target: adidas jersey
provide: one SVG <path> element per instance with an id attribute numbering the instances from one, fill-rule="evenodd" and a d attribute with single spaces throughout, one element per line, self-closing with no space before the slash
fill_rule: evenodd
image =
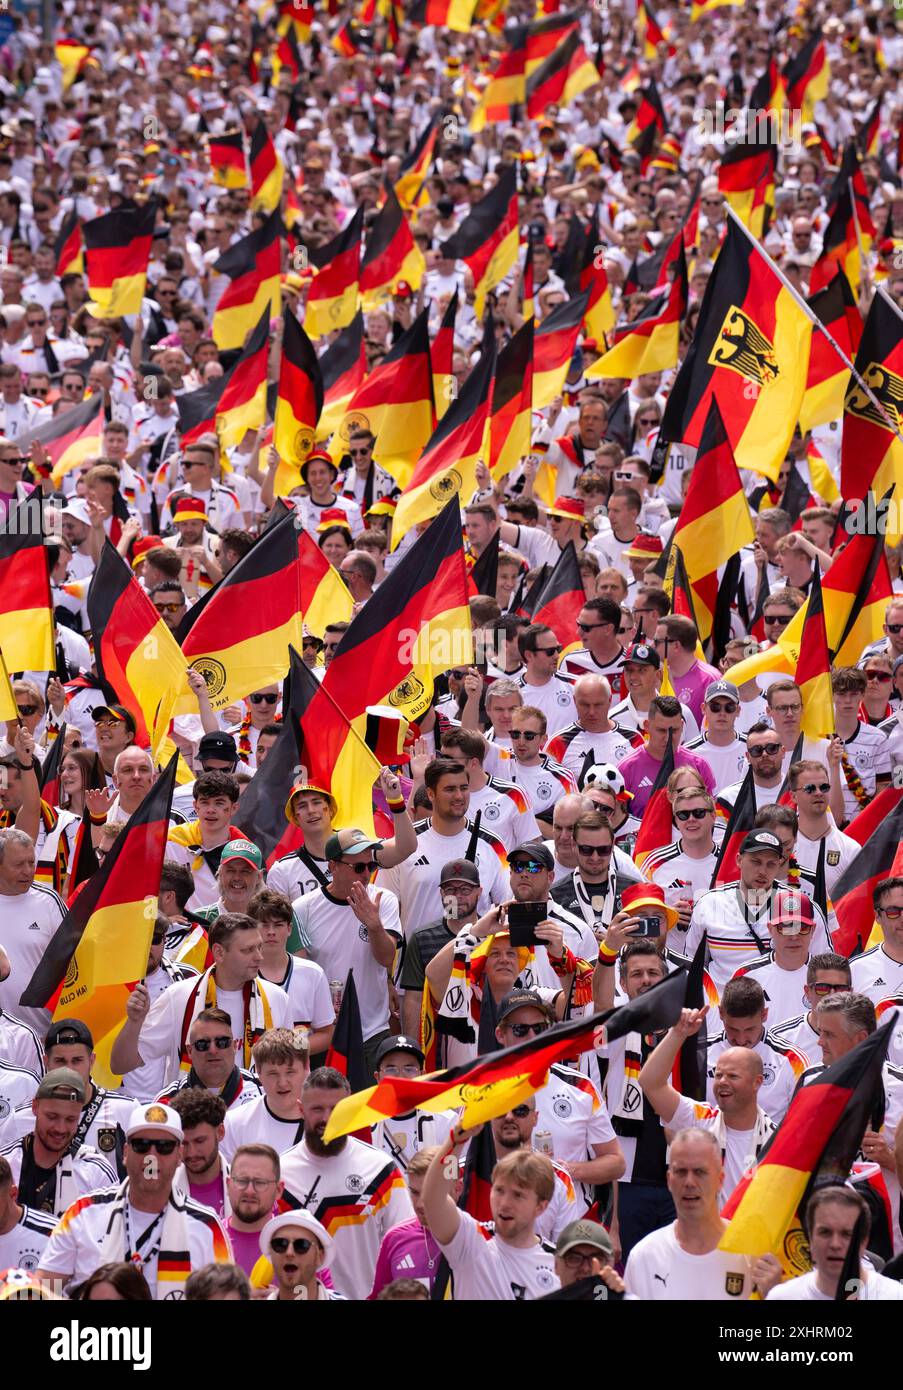
<path id="1" fill-rule="evenodd" d="M 605 733 L 591 733 L 585 730 L 577 723 L 568 725 L 546 741 L 543 752 L 565 769 L 578 781 L 588 755 L 591 763 L 618 765 L 636 747 L 641 746 L 642 740 L 639 735 L 630 733 L 616 726 Z"/>
<path id="2" fill-rule="evenodd" d="M 53 889 L 35 882 L 24 894 L 0 895 L 0 926 L 2 930 L 2 943 L 10 962 L 10 973 L 0 984 L 0 1007 L 9 1015 L 26 1023 L 40 1036 L 45 1035 L 51 1019 L 50 1011 L 45 1008 L 21 1007 L 19 1001 L 44 955 L 65 913 L 65 905 Z"/>
<path id="3" fill-rule="evenodd" d="M 763 1081 L 758 1094 L 758 1103 L 776 1126 L 783 1119 L 799 1077 L 805 1069 L 805 1058 L 799 1054 L 782 1047 L 766 1033 L 754 1048 L 761 1060 L 763 1067 Z M 723 1052 L 732 1046 L 723 1031 L 709 1041 L 707 1052 L 707 1101 L 714 1106 L 713 1083 L 715 1064 Z"/>
<path id="4" fill-rule="evenodd" d="M 0 1057 L 10 1064 L 42 1076 L 45 1070 L 43 1048 L 36 1032 L 28 1025 L 5 1014 L 0 1009 Z"/>
<path id="5" fill-rule="evenodd" d="M 443 909 L 439 889 L 439 876 L 443 865 L 450 860 L 465 857 L 471 840 L 472 822 L 468 818 L 463 829 L 453 836 L 441 835 L 433 829 L 431 818 L 414 823 L 418 841 L 415 851 L 400 864 L 388 869 L 379 869 L 374 886 L 391 890 L 399 900 L 401 924 L 406 939 L 419 928 L 443 918 Z M 477 914 L 485 913 L 492 903 L 507 902 L 511 895 L 506 869 L 507 859 L 505 847 L 501 840 L 481 825 L 478 835 L 476 862 L 482 885 Z"/>
<path id="6" fill-rule="evenodd" d="M 746 742 L 744 737 L 737 737 L 725 747 L 719 747 L 710 742 L 708 736 L 704 733 L 683 744 L 687 749 L 694 752 L 708 763 L 714 776 L 716 789 L 734 784 L 738 778 L 742 779 L 748 765 L 746 757 Z"/>
<path id="7" fill-rule="evenodd" d="M 21 1107 L 26 1107 L 31 1115 L 31 1103 L 39 1084 L 39 1077 L 32 1071 L 12 1065 L 0 1055 L 0 1143 L 11 1142 L 15 1135 L 5 1140 L 3 1136 L 6 1124 L 14 1112 Z"/>
<path id="8" fill-rule="evenodd" d="M 133 1102 L 98 1088 L 100 1104 L 95 1107 L 93 1100 L 88 1104 L 94 1115 L 86 1131 L 83 1143 L 85 1152 L 96 1151 L 102 1155 L 114 1170 L 117 1165 L 117 1147 L 121 1153 L 121 1145 L 133 1106 Z M 34 1130 L 35 1118 L 29 1097 L 29 1101 L 14 1110 L 0 1128 L 0 1144 L 11 1144 Z"/>
<path id="9" fill-rule="evenodd" d="M 804 992 L 806 984 L 807 963 L 792 971 L 780 968 L 773 955 L 740 968 L 735 973 L 735 977 L 744 976 L 754 979 L 762 986 L 768 1007 L 767 1022 L 770 1031 L 790 1018 L 798 1018 L 801 1010 L 807 1010 L 808 1006 Z"/>
<path id="10" fill-rule="evenodd" d="M 840 831 L 832 822 L 827 836 L 823 837 L 825 844 L 824 874 L 827 897 L 831 898 L 834 886 L 840 876 L 860 851 L 860 845 L 848 835 Z M 800 831 L 797 836 L 794 852 L 794 856 L 801 869 L 813 875 L 816 873 L 822 840 L 810 840 Z"/>
<path id="11" fill-rule="evenodd" d="M 725 1125 L 725 1141 L 723 1175 L 720 1197 L 722 1202 L 729 1196 L 756 1155 L 755 1146 L 755 1130 L 736 1130 Z M 674 1134 L 684 1129 L 703 1128 L 718 1135 L 721 1110 L 715 1105 L 696 1101 L 686 1096 L 680 1096 L 677 1108 L 665 1127 Z M 775 1127 L 760 1106 L 759 1115 L 763 1131 L 770 1135 Z"/>
<path id="12" fill-rule="evenodd" d="M 666 902 L 670 905 L 676 904 L 678 900 L 690 898 L 695 901 L 710 889 L 717 859 L 717 840 L 721 837 L 716 837 L 716 849 L 710 854 L 701 859 L 694 859 L 683 852 L 682 841 L 678 838 L 668 845 L 652 851 L 643 861 L 643 872 L 653 882 L 664 888 Z"/>
<path id="13" fill-rule="evenodd" d="M 443 1144 L 458 1121 L 458 1113 L 452 1109 L 429 1113 L 423 1110 L 414 1110 L 409 1114 L 382 1121 L 372 1126 L 370 1143 L 376 1148 L 385 1152 L 386 1156 L 395 1162 L 402 1172 L 406 1172 L 409 1160 L 421 1149 Z"/>
<path id="14" fill-rule="evenodd" d="M 554 1244 L 565 1227 L 573 1221 L 578 1220 L 582 1210 L 582 1202 L 578 1197 L 575 1185 L 566 1168 L 553 1160 L 555 1181 L 552 1198 L 536 1224 L 536 1230 L 541 1239 Z"/>
<path id="15" fill-rule="evenodd" d="M 594 1146 L 607 1143 L 615 1138 L 608 1112 L 593 1081 L 581 1072 L 561 1064 L 553 1064 L 545 1084 L 535 1095 L 538 1117 L 533 1134 L 533 1148 L 547 1154 L 560 1164 L 583 1162 L 595 1157 Z M 576 1187 L 580 1216 L 593 1202 L 592 1188 L 577 1182 Z"/>
<path id="16" fill-rule="evenodd" d="M 473 818 L 477 811 L 481 811 L 481 824 L 501 841 L 507 852 L 519 845 L 540 837 L 539 829 L 532 811 L 532 804 L 526 790 L 514 782 L 491 776 L 484 787 L 470 793 L 469 813 Z"/>
<path id="17" fill-rule="evenodd" d="M 577 792 L 577 783 L 575 777 L 561 765 L 557 763 L 545 753 L 541 753 L 537 765 L 526 765 L 515 760 L 512 765 L 511 776 L 530 796 L 534 815 L 539 818 L 550 820 L 556 803 L 562 796 Z"/>
<path id="18" fill-rule="evenodd" d="M 505 1242 L 495 1235 L 491 1224 L 479 1224 L 468 1212 L 460 1212 L 458 1231 L 449 1243 L 441 1247 L 454 1276 L 454 1301 L 522 1301 L 540 1298 L 561 1286 L 555 1271 L 554 1246 L 538 1237 L 534 1246 L 516 1247 Z"/>
<path id="19" fill-rule="evenodd" d="M 267 887 L 286 896 L 290 902 L 331 881 L 331 874 L 328 868 L 327 861 L 318 859 L 302 848 L 276 860 L 266 874 Z"/>
<path id="20" fill-rule="evenodd" d="M 259 1080 L 248 1070 L 238 1067 L 240 1079 L 238 1090 L 227 1111 L 227 1116 L 251 1104 L 260 1098 L 262 1091 Z M 189 1087 L 189 1072 L 185 1072 L 165 1088 L 154 1098 L 167 1105 L 172 1097 Z"/>
<path id="21" fill-rule="evenodd" d="M 54 1198 L 48 1200 L 48 1210 L 52 1206 L 52 1211 L 58 1218 L 73 1201 L 82 1195 L 116 1180 L 116 1173 L 113 1166 L 95 1150 L 83 1145 L 74 1157 L 67 1153 L 61 1158 L 56 1166 Z M 19 1186 L 23 1159 L 23 1139 L 0 1146 L 0 1155 L 6 1158 L 12 1170 L 12 1184 Z"/>
<path id="22" fill-rule="evenodd" d="M 877 777 L 890 777 L 891 765 L 887 736 L 878 728 L 859 721 L 856 731 L 849 739 L 844 740 L 844 751 L 870 799 L 875 795 Z M 842 777 L 844 808 L 848 820 L 854 818 L 862 808 L 846 781 L 846 777 Z"/>
<path id="23" fill-rule="evenodd" d="M 803 1060 L 805 1069 L 809 1069 L 820 1062 L 821 1052 L 818 1041 L 818 1035 L 809 1024 L 808 1011 L 768 1029 L 767 1036 L 781 1048 L 789 1048 Z"/>
<path id="24" fill-rule="evenodd" d="M 225 1134 L 219 1148 L 230 1164 L 237 1149 L 244 1144 L 268 1144 L 280 1155 L 299 1143 L 303 1134 L 303 1120 L 299 1118 L 285 1120 L 274 1114 L 270 1108 L 265 1095 L 258 1092 L 246 1104 L 234 1106 L 228 1111 L 225 1120 Z"/>
<path id="25" fill-rule="evenodd" d="M 285 1185 L 282 1203 L 285 1208 L 309 1210 L 335 1240 L 329 1266 L 336 1291 L 351 1299 L 365 1300 L 373 1282 L 380 1242 L 388 1230 L 415 1215 L 400 1169 L 381 1151 L 350 1136 L 340 1152 L 329 1157 L 312 1154 L 303 1140 L 281 1158 L 281 1175 Z"/>
<path id="26" fill-rule="evenodd" d="M 565 675 L 575 680 L 586 673 L 605 677 L 609 681 L 614 699 L 619 699 L 622 693 L 622 673 L 625 657 L 623 649 L 611 663 L 599 663 L 588 649 L 582 648 L 565 655 L 560 662 L 559 670 Z"/>
<path id="27" fill-rule="evenodd" d="M 786 885 L 777 881 L 768 897 L 759 904 L 751 905 L 741 896 L 739 883 L 735 882 L 708 892 L 695 903 L 683 951 L 692 960 L 704 932 L 707 936 L 709 974 L 720 998 L 725 984 L 738 969 L 768 955 L 770 944 L 767 924 L 773 893 Z M 831 950 L 831 945 L 825 920 L 817 905 L 813 905 L 817 925 L 812 937 L 810 952 L 815 954 Z"/>
<path id="28" fill-rule="evenodd" d="M 544 685 L 527 684 L 525 676 L 521 676 L 517 682 L 521 690 L 524 705 L 537 708 L 545 715 L 547 722 L 547 736 L 552 737 L 569 724 L 576 721 L 577 714 L 573 696 L 572 682 L 562 675 L 555 672 Z"/>
<path id="29" fill-rule="evenodd" d="M 876 1005 L 892 996 L 899 996 L 903 991 L 903 963 L 892 960 L 882 943 L 866 951 L 850 962 L 853 991 L 867 995 Z"/>
<path id="30" fill-rule="evenodd" d="M 42 1253 L 57 1223 L 53 1215 L 22 1206 L 20 1220 L 7 1233 L 0 1233 L 0 1268 L 18 1268 L 33 1272 L 42 1266 Z"/>

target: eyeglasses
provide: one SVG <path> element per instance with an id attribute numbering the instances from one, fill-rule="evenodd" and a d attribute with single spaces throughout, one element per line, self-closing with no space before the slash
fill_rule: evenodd
<path id="1" fill-rule="evenodd" d="M 510 1025 L 510 1030 L 514 1037 L 519 1038 L 524 1038 L 532 1034 L 537 1036 L 547 1031 L 550 1026 L 548 1022 L 543 1022 L 539 1023 L 522 1023 Z"/>
<path id="2" fill-rule="evenodd" d="M 612 846 L 602 847 L 577 843 L 576 847 L 578 854 L 588 857 L 610 858 L 612 853 Z"/>
<path id="3" fill-rule="evenodd" d="M 264 703 L 275 705 L 279 698 L 277 694 L 258 694 L 249 695 L 250 704 L 257 705 Z"/>
<path id="4" fill-rule="evenodd" d="M 175 1150 L 179 1141 L 173 1138 L 165 1139 L 154 1139 L 131 1137 L 128 1141 L 134 1152 L 140 1155 L 145 1155 L 153 1149 L 160 1155 L 171 1155 Z"/>
<path id="5" fill-rule="evenodd" d="M 881 671 L 870 670 L 865 672 L 867 681 L 882 683 L 890 683 L 893 678 L 892 674 Z"/>
<path id="6" fill-rule="evenodd" d="M 717 701 L 709 703 L 706 707 L 711 713 L 725 713 L 730 714 L 736 712 L 738 707 L 733 701 Z"/>
<path id="7" fill-rule="evenodd" d="M 349 448 L 349 453 L 351 457 L 364 457 L 370 454 L 371 450 L 369 446 L 368 448 L 357 449 Z"/>
<path id="8" fill-rule="evenodd" d="M 295 1254 L 307 1254 L 313 1246 L 312 1240 L 305 1238 L 295 1238 L 291 1240 L 289 1238 L 274 1236 L 269 1243 L 272 1252 L 281 1255 L 287 1253 L 290 1246 Z"/>
<path id="9" fill-rule="evenodd" d="M 781 748 L 781 744 L 777 742 L 770 742 L 756 748 L 747 748 L 747 754 L 750 759 L 757 759 L 764 755 L 773 756 L 777 754 Z"/>
<path id="10" fill-rule="evenodd" d="M 39 706 L 32 704 L 27 705 L 18 705 L 18 711 L 20 716 L 29 717 L 39 712 Z"/>
<path id="11" fill-rule="evenodd" d="M 796 715 L 802 712 L 802 703 L 796 703 L 792 705 L 771 706 L 773 714 L 788 715 Z"/>
<path id="12" fill-rule="evenodd" d="M 830 784 L 826 782 L 816 784 L 812 783 L 804 785 L 797 790 L 802 790 L 805 794 L 810 795 L 817 793 L 826 793 L 830 792 Z"/>
<path id="13" fill-rule="evenodd" d="M 707 816 L 715 813 L 707 808 L 693 808 L 689 809 L 678 810 L 674 812 L 674 818 L 681 822 L 685 822 L 691 819 L 702 821 Z"/>
<path id="14" fill-rule="evenodd" d="M 180 601 L 169 603 L 154 603 L 155 609 L 162 614 L 174 614 L 180 611 L 184 606 L 184 601 Z"/>
<path id="15" fill-rule="evenodd" d="M 594 1260 L 603 1259 L 603 1252 L 599 1250 L 595 1250 L 588 1254 L 582 1254 L 577 1251 L 570 1251 L 562 1257 L 562 1261 L 568 1269 L 575 1271 L 585 1266 L 590 1266 Z"/>
<path id="16" fill-rule="evenodd" d="M 774 614 L 775 615 L 763 615 L 763 624 L 776 624 L 783 627 L 789 624 L 791 620 L 790 616 L 786 616 Z"/>
<path id="17" fill-rule="evenodd" d="M 557 644 L 553 646 L 540 647 L 534 648 L 537 654 L 541 653 L 551 655 L 557 655 L 562 649 L 561 644 Z"/>
<path id="18" fill-rule="evenodd" d="M 577 622 L 576 627 L 583 633 L 588 633 L 599 628 L 609 626 L 613 627 L 614 623 L 606 623 L 586 624 Z M 561 648 L 555 648 L 556 652 Z"/>
<path id="19" fill-rule="evenodd" d="M 903 630 L 903 624 L 895 624 L 885 623 L 885 629 L 887 633 L 897 635 Z"/>
<path id="20" fill-rule="evenodd" d="M 346 863 L 345 867 L 349 869 L 357 875 L 361 876 L 368 875 L 374 872 L 379 866 L 373 862 L 356 863 Z"/>
<path id="21" fill-rule="evenodd" d="M 518 740 L 522 739 L 525 741 L 531 742 L 542 737 L 542 735 L 536 731 L 516 730 L 512 729 L 510 735 L 512 740 Z"/>
<path id="22" fill-rule="evenodd" d="M 213 1038 L 200 1038 L 190 1044 L 193 1049 L 199 1052 L 204 1053 L 209 1052 L 212 1043 L 217 1050 L 224 1051 L 233 1047 L 233 1039 L 227 1035 L 218 1035 Z"/>
<path id="23" fill-rule="evenodd" d="M 847 982 L 842 984 L 823 982 L 817 982 L 807 986 L 815 996 L 822 997 L 834 992 L 849 992 L 851 987 Z"/>
<path id="24" fill-rule="evenodd" d="M 881 907 L 877 909 L 878 913 L 890 921 L 894 921 L 899 919 L 903 913 L 903 908 L 899 907 Z"/>
<path id="25" fill-rule="evenodd" d="M 527 873 L 533 875 L 540 873 L 544 867 L 536 861 L 531 860 L 529 861 L 521 861 L 509 862 L 509 868 L 512 873 L 517 874 Z"/>
<path id="26" fill-rule="evenodd" d="M 240 1178 L 235 1177 L 230 1174 L 230 1180 L 235 1186 L 241 1190 L 245 1190 L 250 1187 L 257 1192 L 263 1191 L 267 1188 L 275 1185 L 278 1180 L 274 1178 L 268 1180 L 257 1178 L 246 1177 Z"/>

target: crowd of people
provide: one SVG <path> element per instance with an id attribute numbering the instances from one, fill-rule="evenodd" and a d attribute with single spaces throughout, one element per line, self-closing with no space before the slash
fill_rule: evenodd
<path id="1" fill-rule="evenodd" d="M 624 380 L 591 375 L 606 346 L 582 331 L 559 396 L 532 416 L 532 447 L 501 476 L 480 464 L 474 493 L 459 497 L 466 566 L 498 544 L 492 591 L 470 598 L 477 662 L 447 669 L 397 762 L 381 770 L 382 833 L 339 822 L 329 786 L 298 780 L 285 811 L 304 844 L 270 862 L 235 812 L 281 732 L 283 686 L 274 682 L 217 711 L 196 672 L 197 713 L 176 715 L 170 736 L 191 776 L 176 788 L 145 976 L 134 985 L 102 1075 L 90 1026 L 21 1001 L 71 901 L 76 849 L 86 824 L 100 866 L 162 772 L 121 692 L 99 680 L 85 594 L 107 540 L 117 547 L 170 632 L 251 551 L 277 504 L 290 508 L 345 584 L 351 602 L 304 632 L 303 663 L 321 681 L 355 620 L 410 554 L 424 521 L 392 548 L 392 519 L 403 491 L 365 420 L 345 420 L 309 453 L 283 500 L 271 422 L 224 447 L 214 432 L 185 440 L 179 403 L 229 370 L 212 325 L 228 281 L 219 257 L 262 221 L 248 182 L 229 187 L 211 167 L 209 140 L 262 123 L 283 166 L 281 310 L 303 324 L 316 256 L 362 208 L 366 227 L 436 113 L 446 113 L 421 193 L 405 211 L 424 270 L 364 314 L 367 369 L 378 366 L 424 307 L 435 339 L 456 293 L 452 366 L 458 392 L 487 349 L 472 270 L 442 249 L 508 166 L 517 168 L 520 246 L 515 267 L 487 296 L 487 319 L 501 348 L 523 323 L 527 253 L 536 326 L 580 291 L 572 231 L 596 227 L 616 321 L 633 321 L 651 301 L 634 273 L 695 217 L 680 357 L 686 355 L 726 228 L 724 108 L 743 107 L 773 57 L 782 69 L 820 27 L 830 79 L 781 149 L 763 248 L 804 297 L 829 223 L 827 196 L 844 147 L 879 102 L 877 133 L 860 160 L 875 236 L 853 291 L 864 316 L 878 289 L 903 312 L 903 104 L 895 88 L 903 53 L 901 11 L 874 0 L 678 5 L 580 4 L 572 18 L 599 80 L 536 116 L 517 106 L 495 121 L 473 119 L 512 25 L 544 18 L 532 3 L 248 7 L 180 0 L 163 7 L 62 0 L 51 35 L 33 10 L 5 13 L 0 63 L 0 518 L 40 496 L 60 658 L 55 670 L 10 672 L 17 711 L 0 746 L 0 1266 L 3 1295 L 87 1300 L 746 1299 L 831 1300 L 858 1240 L 857 1298 L 902 1299 L 903 1025 L 891 1033 L 880 1099 L 850 1171 L 812 1193 L 804 1213 L 811 1272 L 794 1274 L 775 1250 L 723 1251 L 723 1206 L 803 1088 L 868 1037 L 903 996 L 903 877 L 885 872 L 874 887 L 874 938 L 841 950 L 831 891 L 864 847 L 846 828 L 903 769 L 903 577 L 900 545 L 885 547 L 891 591 L 879 637 L 832 673 L 834 731 L 804 736 L 804 696 L 777 642 L 842 547 L 841 416 L 793 439 L 776 483 L 742 472 L 755 540 L 744 547 L 730 631 L 718 650 L 674 604 L 663 565 L 697 454 L 677 440 L 660 467 L 654 446 L 677 367 Z M 367 1073 L 375 1084 L 460 1064 L 641 996 L 692 959 L 705 940 L 708 1000 L 658 1033 L 631 1034 L 555 1064 L 536 1091 L 480 1128 L 464 1129 L 458 1110 L 415 1109 L 341 1138 L 324 1138 L 332 1112 L 351 1090 L 333 1035 L 353 972 Z M 140 313 L 101 318 L 83 267 L 59 267 L 62 229 L 153 200 L 157 209 Z M 586 596 L 568 632 L 534 620 L 523 596 L 572 544 Z M 99 394 L 104 417 L 97 446 L 57 479 L 34 433 Z M 651 162 L 630 139 L 642 89 L 654 78 L 676 151 Z M 671 835 L 637 863 L 635 844 L 667 758 Z M 731 810 L 751 784 L 756 812 L 739 845 L 737 879 L 716 878 Z M 675 1088 L 677 1056 L 690 1037 L 704 1040 L 704 1095 Z M 731 668 L 774 645 L 775 668 L 734 682 Z M 488 1165 L 490 1213 L 473 1214 L 477 1150 Z M 64 738 L 54 800 L 41 798 L 41 767 Z M 284 321 L 273 315 L 269 380 L 277 382 Z M 335 338 L 311 335 L 320 357 Z M 290 32 L 300 69 L 282 52 Z"/>

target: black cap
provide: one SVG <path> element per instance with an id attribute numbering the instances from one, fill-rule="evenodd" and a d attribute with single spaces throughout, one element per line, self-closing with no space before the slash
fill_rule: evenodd
<path id="1" fill-rule="evenodd" d="M 91 714 L 92 721 L 96 723 L 102 718 L 112 715 L 116 720 L 124 722 L 132 735 L 136 734 L 136 721 L 131 712 L 123 706 L 118 704 L 96 706 L 92 709 Z"/>
<path id="2" fill-rule="evenodd" d="M 522 857 L 529 858 L 539 863 L 549 871 L 554 871 L 554 858 L 544 842 L 538 840 L 523 843 L 510 851 L 507 856 L 509 864 L 516 857 Z"/>
<path id="3" fill-rule="evenodd" d="M 549 1006 L 535 990 L 525 989 L 516 989 L 511 991 L 502 999 L 497 1016 L 497 1023 L 501 1023 L 512 1012 L 523 1007 L 534 1007 L 542 1011 L 551 1022 L 552 1020 L 552 1012 Z"/>
<path id="4" fill-rule="evenodd" d="M 763 852 L 768 851 L 776 854 L 779 858 L 783 857 L 783 847 L 778 837 L 770 831 L 760 829 L 751 831 L 744 838 L 740 846 L 739 853 Z"/>
<path id="5" fill-rule="evenodd" d="M 661 669 L 661 660 L 654 646 L 646 642 L 641 642 L 630 645 L 624 653 L 624 663 L 639 664 L 655 669 Z"/>
<path id="6" fill-rule="evenodd" d="M 68 1018 L 52 1023 L 46 1035 L 45 1042 L 45 1051 L 49 1051 L 53 1047 L 57 1045 L 83 1045 L 93 1051 L 94 1045 L 91 1031 L 82 1020 Z"/>
<path id="7" fill-rule="evenodd" d="M 238 758 L 238 750 L 235 738 L 230 734 L 222 732 L 214 732 L 203 735 L 198 746 L 198 758 L 214 758 L 236 762 Z"/>
<path id="8" fill-rule="evenodd" d="M 481 882 L 478 868 L 474 862 L 464 859 L 455 859 L 444 864 L 440 872 L 439 883 L 440 887 L 452 882 L 462 882 L 469 883 L 475 886 L 480 886 Z"/>
<path id="9" fill-rule="evenodd" d="M 375 1067 L 379 1067 L 383 1059 L 392 1052 L 406 1052 L 416 1057 L 420 1065 L 424 1064 L 425 1058 L 424 1054 L 418 1043 L 412 1037 L 404 1035 L 396 1035 L 386 1038 L 380 1045 L 375 1056 Z"/>

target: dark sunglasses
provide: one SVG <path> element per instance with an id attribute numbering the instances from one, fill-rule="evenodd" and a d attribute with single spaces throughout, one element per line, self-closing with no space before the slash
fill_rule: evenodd
<path id="1" fill-rule="evenodd" d="M 364 863 L 348 863 L 346 866 L 354 873 L 361 876 L 368 875 L 375 871 L 379 866 L 373 862 L 366 862 Z"/>
<path id="2" fill-rule="evenodd" d="M 38 713 L 39 709 L 39 706 L 33 704 L 23 705 L 18 705 L 18 711 L 21 716 L 28 717 Z"/>
<path id="3" fill-rule="evenodd" d="M 903 629 L 903 624 L 895 624 L 885 623 L 885 630 L 891 634 L 898 635 Z"/>
<path id="4" fill-rule="evenodd" d="M 585 624 L 578 621 L 576 625 L 580 632 L 584 633 L 588 633 L 599 628 L 607 626 L 614 626 L 614 624 L 607 623 Z M 555 648 L 556 652 L 561 648 Z M 553 649 L 545 649 L 549 650 Z"/>
<path id="5" fill-rule="evenodd" d="M 693 808 L 689 809 L 679 810 L 674 812 L 675 819 L 682 822 L 686 822 L 690 819 L 701 821 L 708 815 L 714 813 L 706 808 Z"/>
<path id="6" fill-rule="evenodd" d="M 277 694 L 251 694 L 249 697 L 250 703 L 254 705 L 265 704 L 276 704 L 279 698 Z"/>
<path id="7" fill-rule="evenodd" d="M 817 793 L 826 793 L 830 792 L 830 783 L 823 782 L 818 784 L 810 783 L 803 785 L 800 789 L 806 794 L 811 795 Z"/>
<path id="8" fill-rule="evenodd" d="M 23 467 L 30 462 L 28 456 L 12 456 L 0 459 L 0 463 L 6 464 L 11 467 Z"/>
<path id="9" fill-rule="evenodd" d="M 552 655 L 557 655 L 562 649 L 561 644 L 556 644 L 553 646 L 537 647 L 535 650 L 536 653 L 540 653 Z"/>
<path id="10" fill-rule="evenodd" d="M 763 624 L 778 624 L 782 626 L 787 626 L 791 620 L 790 616 L 773 615 L 763 615 Z"/>
<path id="11" fill-rule="evenodd" d="M 369 447 L 368 448 L 356 449 L 349 449 L 349 453 L 351 457 L 361 457 L 369 455 L 371 451 Z"/>
<path id="12" fill-rule="evenodd" d="M 543 736 L 535 731 L 519 731 L 512 729 L 510 735 L 512 739 L 521 739 L 531 742 Z"/>
<path id="13" fill-rule="evenodd" d="M 449 670 L 448 674 L 452 679 L 461 680 L 467 675 L 467 671 L 463 669 L 456 669 Z"/>
<path id="14" fill-rule="evenodd" d="M 880 683 L 890 683 L 893 678 L 892 674 L 880 671 L 865 671 L 867 681 L 872 681 Z"/>
<path id="15" fill-rule="evenodd" d="M 523 1119 L 528 1117 L 532 1112 L 531 1107 L 523 1104 L 512 1109 L 509 1114 L 518 1119 Z M 515 1025 L 512 1027 L 521 1027 L 525 1026 L 529 1027 L 531 1025 Z"/>
<path id="16" fill-rule="evenodd" d="M 203 1038 L 197 1040 L 191 1043 L 191 1047 L 199 1052 L 204 1053 L 208 1052 L 211 1047 L 211 1043 L 219 1050 L 224 1051 L 233 1047 L 233 1040 L 230 1036 L 224 1035 L 217 1035 L 213 1039 Z"/>
<path id="17" fill-rule="evenodd" d="M 749 758 L 756 759 L 766 754 L 769 756 L 775 756 L 780 750 L 782 745 L 778 742 L 771 742 L 756 748 L 748 748 L 747 751 Z"/>
<path id="18" fill-rule="evenodd" d="M 610 858 L 613 851 L 613 847 L 601 847 L 590 845 L 577 843 L 576 848 L 578 853 L 586 857 L 596 856 L 602 858 Z"/>
<path id="19" fill-rule="evenodd" d="M 735 713 L 738 707 L 733 701 L 717 701 L 709 704 L 707 707 L 712 713 Z"/>
<path id="20" fill-rule="evenodd" d="M 164 614 L 173 614 L 179 612 L 184 605 L 183 601 L 169 603 L 155 603 L 154 606 L 159 613 Z"/>
<path id="21" fill-rule="evenodd" d="M 525 1038 L 531 1034 L 535 1035 L 539 1035 L 548 1030 L 550 1026 L 546 1021 L 539 1023 L 522 1023 L 510 1025 L 510 1030 L 514 1037 L 519 1038 Z"/>
<path id="22" fill-rule="evenodd" d="M 824 982 L 817 982 L 807 987 L 812 990 L 814 995 L 821 997 L 834 992 L 849 992 L 851 987 L 848 983 L 840 984 Z"/>
<path id="23" fill-rule="evenodd" d="M 511 872 L 516 874 L 527 873 L 533 875 L 541 873 L 543 866 L 536 861 L 530 860 L 528 861 L 519 861 L 509 862 L 509 867 Z"/>
<path id="24" fill-rule="evenodd" d="M 145 1155 L 153 1149 L 160 1155 L 171 1155 L 175 1150 L 179 1141 L 173 1138 L 165 1139 L 154 1139 L 131 1137 L 128 1141 L 134 1152 L 140 1155 Z"/>
<path id="25" fill-rule="evenodd" d="M 294 1254 L 305 1255 L 312 1249 L 313 1242 L 307 1238 L 297 1238 L 291 1239 L 283 1237 L 275 1236 L 271 1238 L 270 1245 L 272 1252 L 282 1255 L 288 1252 L 290 1246 Z"/>

